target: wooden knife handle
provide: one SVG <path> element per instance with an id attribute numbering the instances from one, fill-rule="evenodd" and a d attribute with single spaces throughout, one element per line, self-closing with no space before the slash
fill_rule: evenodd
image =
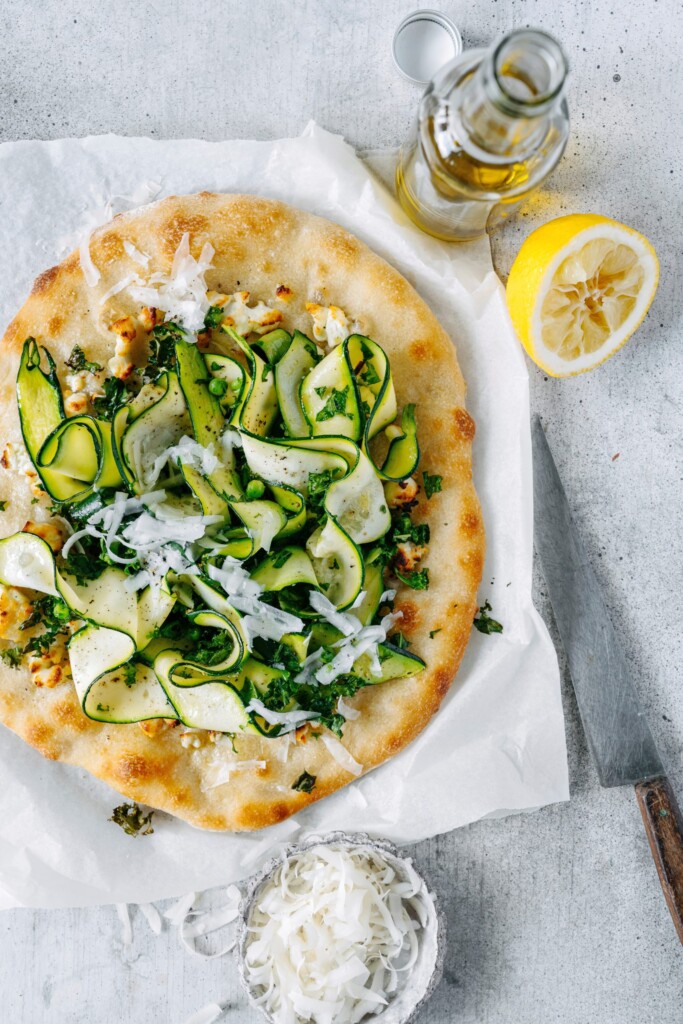
<path id="1" fill-rule="evenodd" d="M 683 943 L 683 819 L 668 778 L 663 776 L 636 785 L 635 789 L 649 842 L 667 904 L 681 943 Z"/>

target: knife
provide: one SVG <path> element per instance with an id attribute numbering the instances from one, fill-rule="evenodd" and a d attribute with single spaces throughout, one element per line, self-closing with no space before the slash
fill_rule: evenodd
<path id="1" fill-rule="evenodd" d="M 539 417 L 532 421 L 535 544 L 548 587 L 551 603 L 565 652 L 588 745 L 603 788 L 633 784 L 662 888 L 680 940 L 683 944 L 683 819 L 634 686 L 620 640 L 612 626 L 600 587 L 573 522 L 564 490 Z"/>

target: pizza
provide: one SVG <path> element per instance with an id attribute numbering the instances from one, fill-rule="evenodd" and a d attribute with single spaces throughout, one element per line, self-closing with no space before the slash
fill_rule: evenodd
<path id="1" fill-rule="evenodd" d="M 253 830 L 276 823 L 397 754 L 427 726 L 453 681 L 471 632 L 484 556 L 484 529 L 470 469 L 474 424 L 465 407 L 465 390 L 452 342 L 403 276 L 339 226 L 284 204 L 252 196 L 203 193 L 171 198 L 115 218 L 60 264 L 42 274 L 3 338 L 0 404 L 0 720 L 46 757 L 82 767 L 127 797 L 212 830 Z"/>

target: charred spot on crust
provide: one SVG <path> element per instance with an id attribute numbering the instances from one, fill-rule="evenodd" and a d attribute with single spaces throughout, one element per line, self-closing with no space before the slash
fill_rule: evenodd
<path id="1" fill-rule="evenodd" d="M 412 342 L 409 347 L 409 353 L 416 361 L 421 362 L 430 360 L 434 358 L 436 354 L 435 350 L 429 342 L 424 340 L 419 339 Z"/>
<path id="2" fill-rule="evenodd" d="M 163 253 L 172 258 L 175 254 L 184 234 L 189 233 L 191 245 L 191 249 L 200 248 L 198 236 L 206 234 L 210 231 L 210 224 L 205 216 L 197 214 L 191 215 L 175 212 L 161 227 L 160 235 Z"/>
<path id="3" fill-rule="evenodd" d="M 409 636 L 410 631 L 418 625 L 420 617 L 418 607 L 412 602 L 408 600 L 396 602 L 395 609 L 396 612 L 402 612 L 402 618 L 397 622 L 401 633 Z"/>
<path id="4" fill-rule="evenodd" d="M 115 777 L 123 782 L 130 783 L 155 778 L 161 778 L 165 774 L 160 765 L 151 760 L 139 755 L 131 753 L 123 753 L 113 767 Z"/>
<path id="5" fill-rule="evenodd" d="M 335 234 L 330 235 L 326 241 L 326 247 L 333 256 L 337 263 L 352 265 L 357 258 L 359 253 L 359 246 L 352 237 L 345 234 Z"/>
<path id="6" fill-rule="evenodd" d="M 54 759 L 58 756 L 49 745 L 55 732 L 44 722 L 34 722 L 28 728 L 26 734 L 26 739 L 29 744 L 37 749 L 46 757 Z"/>
<path id="7" fill-rule="evenodd" d="M 69 726 L 79 732 L 85 731 L 89 725 L 89 721 L 83 713 L 79 705 L 71 699 L 57 703 L 53 710 L 54 715 L 61 724 Z"/>
<path id="8" fill-rule="evenodd" d="M 456 408 L 453 412 L 456 433 L 459 438 L 466 441 L 472 441 L 475 435 L 476 427 L 474 421 L 467 411 L 463 408 Z"/>
<path id="9" fill-rule="evenodd" d="M 33 294 L 40 294 L 48 290 L 59 275 L 60 271 L 60 266 L 53 266 L 42 273 L 36 278 L 33 287 Z"/>
<path id="10" fill-rule="evenodd" d="M 435 670 L 433 675 L 434 687 L 439 699 L 443 699 L 450 688 L 453 678 L 453 674 L 449 670 L 442 668 Z"/>
<path id="11" fill-rule="evenodd" d="M 122 237 L 114 231 L 109 230 L 105 230 L 101 235 L 97 236 L 93 240 L 94 247 L 98 258 L 105 262 L 112 261 L 123 257 L 125 253 Z"/>
<path id="12" fill-rule="evenodd" d="M 466 510 L 461 514 L 460 525 L 461 529 L 464 533 L 471 534 L 478 532 L 480 525 L 480 516 L 475 512 Z"/>

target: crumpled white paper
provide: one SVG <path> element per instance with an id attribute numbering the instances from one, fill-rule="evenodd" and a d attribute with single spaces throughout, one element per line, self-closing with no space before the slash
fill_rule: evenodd
<path id="1" fill-rule="evenodd" d="M 132 196 L 147 182 L 158 182 L 161 196 L 203 190 L 255 192 L 277 198 L 337 221 L 363 239 L 414 284 L 454 340 L 468 388 L 468 406 L 476 421 L 475 476 L 487 527 L 488 553 L 480 597 L 491 600 L 494 616 L 504 624 L 504 635 L 473 635 L 456 683 L 437 717 L 410 747 L 384 766 L 290 820 L 253 836 L 202 832 L 157 813 L 154 836 L 131 839 L 107 819 L 120 799 L 114 791 L 75 768 L 46 761 L 8 730 L 0 727 L 0 906 L 61 906 L 119 902 L 146 902 L 234 881 L 252 872 L 283 840 L 333 829 L 363 831 L 401 843 L 422 839 L 480 819 L 568 799 L 567 763 L 557 661 L 550 639 L 531 601 L 532 537 L 532 489 L 527 370 L 507 317 L 501 284 L 493 271 L 488 241 L 459 246 L 436 241 L 411 226 L 390 194 L 342 139 L 310 124 L 301 138 L 264 142 L 157 141 L 106 136 L 81 140 L 7 143 L 0 147 L 0 281 L 0 326 L 2 330 L 26 297 L 37 274 L 63 257 L 65 239 L 76 245 L 75 231 L 113 196 Z"/>

